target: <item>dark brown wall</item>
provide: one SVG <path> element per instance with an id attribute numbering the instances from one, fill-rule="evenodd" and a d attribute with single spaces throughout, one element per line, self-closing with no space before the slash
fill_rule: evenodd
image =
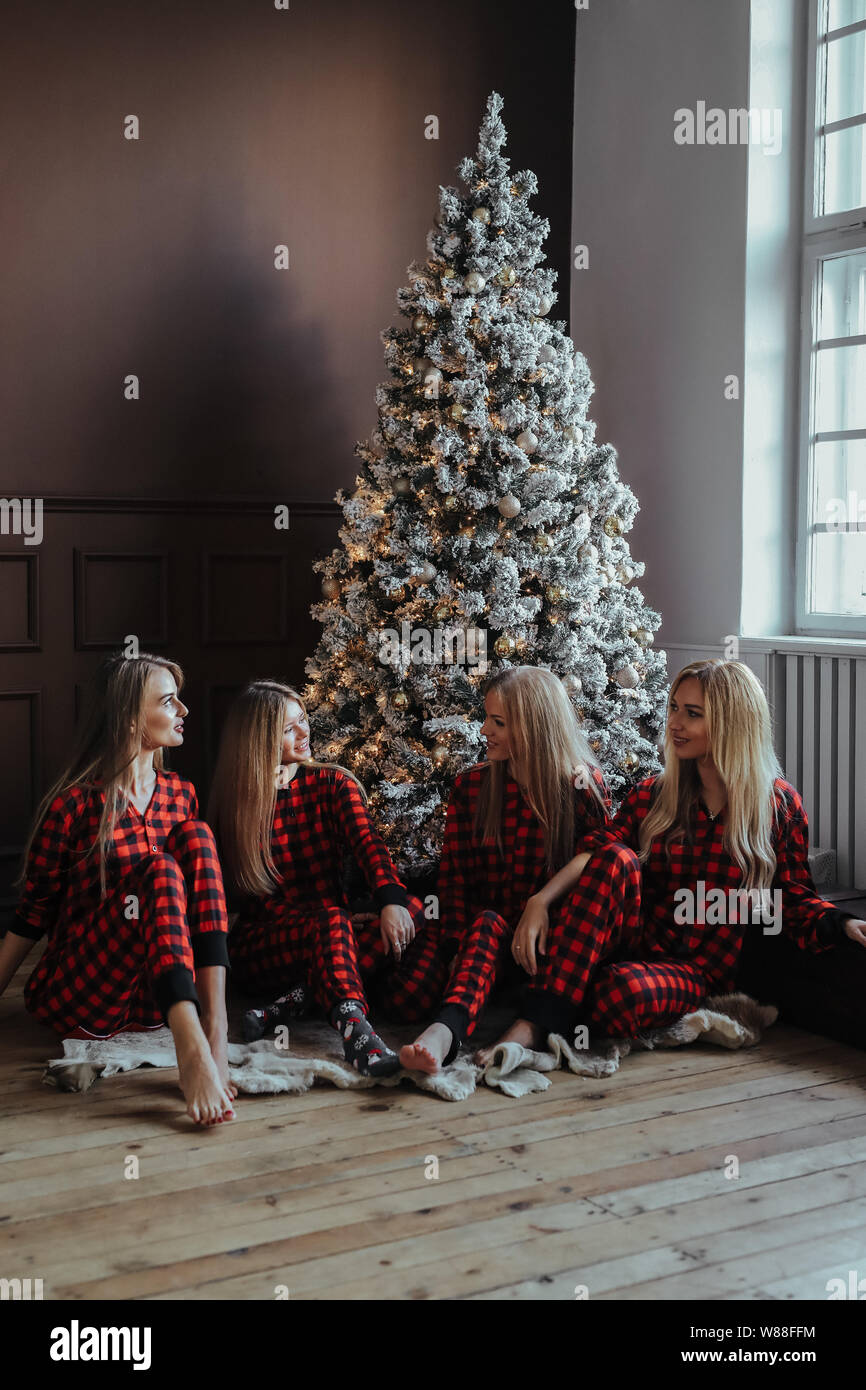
<path id="1" fill-rule="evenodd" d="M 38 548 L 0 534 L 0 619 L 0 858 L 10 867 L 39 788 L 56 772 L 72 732 L 77 694 L 106 649 L 133 631 L 182 662 L 189 674 L 189 738 L 174 763 L 206 788 L 208 757 L 227 693 L 253 673 L 300 679 L 317 634 L 307 612 L 316 589 L 309 564 L 337 538 L 333 492 L 355 479 L 353 445 L 376 425 L 374 390 L 384 375 L 379 330 L 397 319 L 395 295 L 411 259 L 424 259 L 440 183 L 455 183 L 458 159 L 474 152 L 487 94 L 502 92 L 512 168 L 533 167 L 541 184 L 535 207 L 552 222 L 547 254 L 559 275 L 559 315 L 568 317 L 575 9 L 570 0 L 552 0 L 530 13 L 515 0 L 430 5 L 399 0 L 293 0 L 287 13 L 251 0 L 127 4 L 63 2 L 4 7 L 0 126 L 4 130 L 0 342 L 1 495 L 45 498 L 44 541 Z M 293 506 L 290 533 L 273 530 L 275 504 Z M 122 380 L 131 372 L 141 379 L 141 400 L 125 401 Z M 276 243 L 288 244 L 292 268 L 278 273 L 272 259 Z M 132 112 L 142 123 L 138 142 L 123 139 L 123 119 Z M 424 117 L 439 116 L 440 140 L 424 140 Z"/>

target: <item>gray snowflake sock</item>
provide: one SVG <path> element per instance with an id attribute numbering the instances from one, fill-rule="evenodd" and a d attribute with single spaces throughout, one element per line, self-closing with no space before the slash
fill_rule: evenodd
<path id="1" fill-rule="evenodd" d="M 359 1002 L 354 1000 L 343 1000 L 331 1011 L 330 1022 L 339 1032 L 342 1039 L 345 1059 L 364 1076 L 378 1077 L 393 1075 L 399 1068 L 399 1058 L 374 1031 Z"/>

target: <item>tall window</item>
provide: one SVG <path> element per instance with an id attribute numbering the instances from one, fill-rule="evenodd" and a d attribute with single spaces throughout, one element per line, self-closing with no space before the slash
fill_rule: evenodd
<path id="1" fill-rule="evenodd" d="M 866 0 L 810 0 L 809 75 L 807 110 L 804 239 L 801 480 L 798 573 L 798 632 L 866 637 Z"/>

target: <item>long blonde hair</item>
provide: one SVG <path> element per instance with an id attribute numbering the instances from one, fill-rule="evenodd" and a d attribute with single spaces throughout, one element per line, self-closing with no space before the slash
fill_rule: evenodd
<path id="1" fill-rule="evenodd" d="M 184 682 L 183 672 L 176 662 L 148 653 L 141 653 L 134 658 L 114 653 L 104 661 L 96 676 L 94 697 L 87 715 L 77 735 L 69 762 L 41 801 L 28 838 L 18 887 L 25 881 L 27 860 L 35 837 L 54 798 L 77 785 L 89 790 L 98 786 L 105 794 L 97 836 L 84 858 L 99 851 L 101 895 L 106 895 L 106 864 L 118 818 L 126 812 L 131 790 L 133 765 L 143 750 L 143 739 L 146 734 L 145 711 L 146 688 L 151 674 L 161 670 L 170 671 L 180 692 Z M 154 768 L 164 767 L 162 748 L 156 748 L 153 757 Z"/>
<path id="2" fill-rule="evenodd" d="M 603 797 L 591 773 L 599 767 L 593 758 L 571 702 L 561 681 L 550 669 L 522 666 L 504 669 L 488 684 L 487 693 L 496 692 L 503 704 L 511 748 L 509 763 L 528 805 L 544 829 L 547 871 L 555 872 L 573 857 L 576 831 L 574 811 L 574 776 L 584 773 L 587 787 L 603 807 Z M 505 760 L 489 761 L 486 774 L 482 779 L 474 826 L 476 843 L 497 844 L 502 853 L 502 817 L 507 769 Z"/>
<path id="3" fill-rule="evenodd" d="M 723 845 L 742 872 L 744 888 L 764 889 L 772 883 L 777 866 L 772 833 L 778 810 L 773 781 L 783 775 L 773 746 L 771 717 L 763 687 L 750 669 L 741 662 L 714 658 L 689 664 L 677 674 L 670 689 L 669 706 L 683 680 L 695 678 L 702 688 L 709 756 L 726 787 L 728 806 Z M 657 779 L 655 800 L 640 829 L 640 860 L 646 862 L 653 839 L 664 835 L 666 849 L 675 841 L 692 843 L 697 805 L 703 789 L 695 760 L 678 760 L 669 730 L 665 732 L 665 768 Z"/>
<path id="4" fill-rule="evenodd" d="M 270 678 L 253 681 L 235 698 L 224 724 L 208 806 L 208 820 L 215 832 L 227 877 L 237 890 L 255 896 L 269 896 L 282 879 L 271 854 L 271 835 L 277 797 L 275 772 L 281 761 L 283 734 L 289 700 L 297 701 L 306 716 L 306 706 L 300 694 L 293 687 Z M 336 764 L 320 762 L 310 757 L 301 760 L 303 765 L 341 770 L 355 780 L 366 800 L 363 787 L 349 771 Z"/>

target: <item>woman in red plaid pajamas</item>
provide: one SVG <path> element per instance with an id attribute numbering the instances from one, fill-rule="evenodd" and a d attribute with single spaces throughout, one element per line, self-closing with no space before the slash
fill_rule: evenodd
<path id="1" fill-rule="evenodd" d="M 587 994 L 580 986 L 572 991 L 573 1017 L 602 1033 L 625 1035 L 671 1023 L 712 995 L 734 990 L 745 939 L 762 942 L 766 960 L 784 962 L 792 955 L 809 961 L 809 974 L 819 974 L 821 955 L 842 944 L 850 951 L 849 962 L 860 974 L 862 1021 L 866 956 L 866 923 L 843 913 L 817 895 L 809 871 L 807 821 L 800 795 L 783 778 L 772 747 L 770 714 L 762 687 L 748 667 L 738 662 L 716 659 L 690 664 L 677 675 L 670 690 L 664 773 L 640 782 L 627 794 L 612 825 L 589 834 L 565 874 L 566 882 L 589 871 L 612 841 L 634 849 L 642 864 L 642 921 L 640 941 L 632 956 L 609 963 L 597 973 Z M 546 921 L 542 893 L 536 919 L 522 924 L 528 949 Z"/>
<path id="2" fill-rule="evenodd" d="M 489 759 L 457 777 L 447 814 L 439 881 L 439 931 L 427 944 L 428 972 L 419 972 L 418 989 L 421 999 L 443 987 L 456 952 L 458 971 L 468 942 L 477 937 L 486 944 L 487 968 L 475 972 L 463 1004 L 446 1002 L 432 1025 L 399 1054 L 404 1066 L 432 1072 L 447 1063 L 472 1029 L 510 950 L 527 985 L 524 1013 L 553 1032 L 561 980 L 590 979 L 610 953 L 632 938 L 639 915 L 639 868 L 633 851 L 613 843 L 598 855 L 592 871 L 568 895 L 554 891 L 557 880 L 588 828 L 608 820 L 608 799 L 600 771 L 594 763 L 561 680 L 544 668 L 514 667 L 499 674 L 487 690 L 483 730 Z M 561 901 L 540 945 L 540 964 L 526 949 L 520 927 L 542 889 Z"/>
<path id="3" fill-rule="evenodd" d="M 25 857 L 22 894 L 15 923 L 0 947 L 0 994 L 37 939 L 48 933 L 48 943 L 24 990 L 27 1009 L 66 1037 L 109 1037 L 121 1031 L 160 1027 L 164 1019 L 174 1035 L 180 1082 L 190 1116 L 196 1123 L 213 1124 L 232 1117 L 232 1099 L 237 1093 L 228 1078 L 225 979 L 227 963 L 227 917 L 221 873 L 212 832 L 199 818 L 194 786 L 163 767 L 163 750 L 182 745 L 185 708 L 178 695 L 184 679 L 176 663 L 143 653 L 135 657 L 111 656 L 103 666 L 91 712 L 69 765 L 42 802 Z"/>
<path id="4" fill-rule="evenodd" d="M 292 687 L 264 679 L 253 683 L 236 699 L 224 727 L 209 811 L 239 916 L 230 933 L 229 950 L 235 980 L 250 993 L 286 993 L 272 1008 L 247 1014 L 247 1029 L 255 1025 L 258 1037 L 267 1023 L 287 1021 L 302 1011 L 307 988 L 341 1034 L 346 1059 L 364 1075 L 385 1076 L 399 1069 L 398 1057 L 371 1028 L 362 976 L 397 964 L 424 920 L 423 904 L 408 895 L 371 820 L 361 784 L 345 769 L 311 760 L 308 721 L 302 699 Z M 354 921 L 341 875 L 349 851 L 363 871 L 380 915 L 371 926 Z"/>

